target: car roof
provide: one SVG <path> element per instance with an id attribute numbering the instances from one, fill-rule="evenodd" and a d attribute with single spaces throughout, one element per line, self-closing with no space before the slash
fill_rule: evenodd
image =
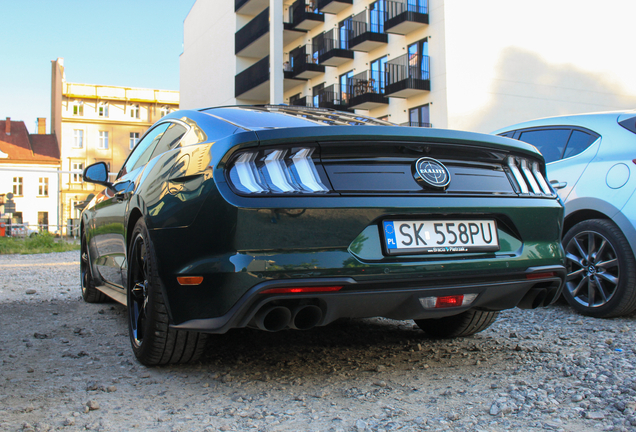
<path id="1" fill-rule="evenodd" d="M 617 125 L 617 121 L 620 116 L 624 114 L 636 114 L 636 111 L 616 111 L 589 113 L 548 117 L 527 121 L 504 127 L 491 133 L 499 134 L 514 130 L 545 126 L 578 126 L 588 128 L 593 130 L 610 126 Z"/>
<path id="2" fill-rule="evenodd" d="M 354 125 L 394 126 L 393 123 L 357 114 L 328 109 L 301 107 L 282 105 L 258 105 L 256 106 L 225 106 L 200 109 L 199 111 L 248 130 L 270 129 L 296 127 L 319 126 Z"/>

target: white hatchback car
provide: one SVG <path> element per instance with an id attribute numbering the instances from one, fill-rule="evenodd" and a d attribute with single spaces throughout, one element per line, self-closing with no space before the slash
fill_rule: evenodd
<path id="1" fill-rule="evenodd" d="M 566 252 L 568 275 L 563 294 L 570 305 L 582 314 L 597 317 L 612 317 L 630 314 L 636 310 L 636 198 L 634 194 L 636 187 L 636 111 L 574 115 L 540 119 L 517 124 L 498 130 L 494 134 L 517 139 L 535 145 L 545 158 L 548 178 L 565 205 L 563 244 Z"/>

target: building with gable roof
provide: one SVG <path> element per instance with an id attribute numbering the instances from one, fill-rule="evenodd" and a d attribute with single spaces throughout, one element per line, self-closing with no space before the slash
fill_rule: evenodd
<path id="1" fill-rule="evenodd" d="M 52 232 L 59 232 L 58 225 L 58 213 L 59 178 L 60 156 L 58 144 L 55 134 L 45 134 L 44 119 L 38 119 L 38 134 L 29 134 L 24 121 L 14 121 L 7 117 L 5 121 L 0 121 L 0 196 L 2 219 L 13 224 L 27 224 L 34 229 L 36 224 L 40 230 L 48 230 Z M 5 212 L 8 193 L 14 194 L 12 200 L 15 205 L 15 212 L 10 213 Z"/>

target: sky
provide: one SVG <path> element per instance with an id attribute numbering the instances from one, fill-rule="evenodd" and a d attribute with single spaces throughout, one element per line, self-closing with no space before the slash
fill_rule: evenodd
<path id="1" fill-rule="evenodd" d="M 63 57 L 67 82 L 173 90 L 179 90 L 179 59 L 183 45 L 183 22 L 196 0 L 0 0 L 2 19 L 0 27 L 0 119 L 23 120 L 31 133 L 35 133 L 36 117 L 47 118 L 47 134 L 50 128 L 51 60 Z"/>

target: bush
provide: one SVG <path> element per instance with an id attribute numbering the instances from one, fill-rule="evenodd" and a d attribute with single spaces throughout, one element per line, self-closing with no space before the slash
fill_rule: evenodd
<path id="1" fill-rule="evenodd" d="M 63 239 L 56 239 L 53 235 L 45 231 L 41 233 L 33 235 L 28 238 L 20 238 L 0 237 L 0 254 L 31 254 L 40 253 L 61 252 L 73 250 L 79 250 L 80 246 L 78 242 L 68 242 Z"/>

